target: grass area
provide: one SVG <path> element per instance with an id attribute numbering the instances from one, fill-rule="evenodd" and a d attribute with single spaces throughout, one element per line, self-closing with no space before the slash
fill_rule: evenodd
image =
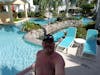
<path id="1" fill-rule="evenodd" d="M 20 21 L 22 19 L 18 18 L 14 18 L 14 21 Z"/>

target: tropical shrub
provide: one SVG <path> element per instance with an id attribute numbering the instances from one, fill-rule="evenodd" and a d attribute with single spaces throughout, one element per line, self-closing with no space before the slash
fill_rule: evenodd
<path id="1" fill-rule="evenodd" d="M 36 30 L 41 28 L 41 26 L 37 24 L 32 23 L 27 21 L 28 22 L 24 22 L 23 24 L 22 31 L 23 31 L 27 32 L 32 30 L 35 29 Z"/>
<path id="2" fill-rule="evenodd" d="M 88 2 L 88 0 L 77 0 L 76 6 L 79 7 L 83 4 L 89 3 Z"/>
<path id="3" fill-rule="evenodd" d="M 62 11 L 62 13 L 61 11 L 57 17 L 57 21 L 65 21 L 66 20 L 66 16 L 64 11 Z"/>
<path id="4" fill-rule="evenodd" d="M 28 12 L 28 17 L 34 17 L 34 12 Z"/>
<path id="5" fill-rule="evenodd" d="M 87 29 L 86 30 L 90 29 L 94 29 L 95 28 L 95 24 L 97 23 L 94 22 L 92 22 L 87 25 L 83 27 Z"/>
<path id="6" fill-rule="evenodd" d="M 35 12 L 37 13 L 34 13 L 34 17 L 43 18 L 45 18 L 44 14 L 39 12 Z"/>
<path id="7" fill-rule="evenodd" d="M 16 18 L 17 18 L 18 15 L 17 12 L 13 11 L 13 17 Z"/>
<path id="8" fill-rule="evenodd" d="M 86 36 L 86 29 L 81 25 L 77 27 L 77 32 L 76 37 L 79 38 L 84 38 L 85 40 Z"/>
<path id="9" fill-rule="evenodd" d="M 18 12 L 18 17 L 21 18 L 25 17 L 25 12 Z"/>
<path id="10" fill-rule="evenodd" d="M 91 14 L 93 12 L 90 10 L 94 8 L 94 5 L 92 4 L 85 3 L 81 5 L 82 11 L 81 9 L 81 14 L 82 12 L 83 16 L 87 16 Z"/>
<path id="11" fill-rule="evenodd" d="M 62 5 L 62 0 L 33 0 L 34 5 L 39 5 L 39 13 L 42 15 L 40 16 L 41 18 L 46 14 L 44 13 L 49 11 L 49 13 L 52 9 L 52 13 L 54 17 L 57 17 L 58 15 L 58 7 Z M 48 7 L 48 11 L 47 9 Z"/>

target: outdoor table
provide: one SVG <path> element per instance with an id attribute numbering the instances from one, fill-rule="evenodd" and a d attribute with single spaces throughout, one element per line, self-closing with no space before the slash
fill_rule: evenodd
<path id="1" fill-rule="evenodd" d="M 77 43 L 78 48 L 77 49 L 76 56 L 81 56 L 82 54 L 83 46 L 86 41 L 85 40 L 85 39 L 80 38 L 76 38 L 75 41 L 76 45 Z"/>

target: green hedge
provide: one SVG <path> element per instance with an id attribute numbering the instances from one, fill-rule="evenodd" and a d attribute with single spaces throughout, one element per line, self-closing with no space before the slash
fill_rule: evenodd
<path id="1" fill-rule="evenodd" d="M 90 29 L 94 29 L 95 28 L 95 24 L 97 23 L 94 22 L 92 22 L 87 25 L 83 27 L 87 29 L 86 30 Z"/>

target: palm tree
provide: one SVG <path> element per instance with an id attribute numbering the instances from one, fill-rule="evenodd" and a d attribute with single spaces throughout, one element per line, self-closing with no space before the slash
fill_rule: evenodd
<path id="1" fill-rule="evenodd" d="M 88 0 L 77 0 L 77 6 L 79 7 L 83 4 L 88 3 Z"/>
<path id="2" fill-rule="evenodd" d="M 39 0 L 33 0 L 34 5 L 39 5 Z"/>
<path id="3" fill-rule="evenodd" d="M 58 15 L 58 7 L 62 5 L 62 0 L 50 0 L 50 3 L 49 4 L 52 9 L 53 7 L 53 15 L 57 17 Z"/>
<path id="4" fill-rule="evenodd" d="M 68 17 L 68 13 L 69 5 L 69 0 L 65 0 L 66 6 L 65 13 L 66 15 L 66 12 Z"/>
<path id="5" fill-rule="evenodd" d="M 33 4 L 35 5 L 39 5 L 39 12 L 40 16 L 44 16 L 48 3 L 49 0 L 33 0 Z"/>
<path id="6" fill-rule="evenodd" d="M 56 17 L 58 14 L 58 5 L 59 7 L 62 3 L 62 0 L 33 0 L 33 2 L 34 4 L 39 5 L 39 10 L 41 11 L 39 11 L 43 16 L 45 13 L 47 8 L 49 8 L 50 11 L 52 7 L 53 9 L 53 13 Z"/>

